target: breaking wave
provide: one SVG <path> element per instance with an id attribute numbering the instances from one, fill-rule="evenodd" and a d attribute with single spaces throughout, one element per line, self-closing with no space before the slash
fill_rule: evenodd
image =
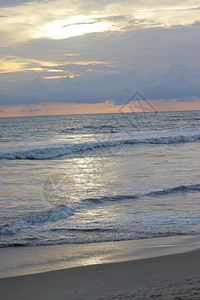
<path id="1" fill-rule="evenodd" d="M 84 199 L 80 202 L 80 206 L 76 205 L 76 209 L 67 207 L 66 205 L 61 205 L 53 207 L 50 209 L 39 212 L 35 212 L 27 216 L 22 219 L 14 221 L 10 223 L 0 226 L 0 236 L 12 236 L 24 230 L 25 231 L 31 229 L 35 230 L 34 226 L 42 225 L 47 224 L 66 219 L 73 215 L 76 211 L 81 209 L 83 204 L 88 204 L 88 206 L 95 205 L 100 205 L 106 202 L 114 202 L 130 200 L 137 200 L 146 197 L 148 202 L 148 197 L 159 197 L 166 196 L 172 194 L 179 193 L 196 192 L 200 191 L 200 184 L 193 185 L 182 185 L 175 187 L 156 191 L 152 191 L 148 193 L 131 195 L 121 195 L 105 196 L 97 198 L 88 198 Z M 109 230 L 112 234 L 117 229 L 113 227 L 109 228 L 100 227 L 83 227 L 79 226 L 75 227 L 66 227 L 60 228 L 50 228 L 49 231 L 57 233 L 62 232 L 67 234 L 68 232 L 83 233 L 93 233 L 97 232 L 102 233 L 104 232 L 108 234 Z M 26 246 L 30 245 L 34 242 L 39 243 L 36 238 L 29 237 L 25 242 L 17 241 L 10 244 L 10 242 L 6 245 L 11 247 Z M 4 244 L 0 244 L 0 247 L 4 247 Z"/>
<path id="2" fill-rule="evenodd" d="M 58 221 L 67 218 L 72 215 L 74 214 L 73 210 L 70 208 L 64 205 L 60 205 L 47 210 L 40 212 L 36 212 L 31 214 L 27 217 L 21 220 L 6 224 L 0 226 L 0 235 L 11 235 L 16 233 L 20 230 L 27 227 L 32 225 L 36 225 L 48 223 Z"/>
<path id="3" fill-rule="evenodd" d="M 184 131 L 183 134 L 172 134 L 170 135 L 165 133 L 161 133 L 155 134 L 151 137 L 151 135 L 146 134 L 137 136 L 124 139 L 120 139 L 101 141 L 100 139 L 97 141 L 93 141 L 85 143 L 73 144 L 53 144 L 45 146 L 37 146 L 37 147 L 25 150 L 16 150 L 0 153 L 0 159 L 8 159 L 12 160 L 17 159 L 42 160 L 47 159 L 51 159 L 65 155 L 68 155 L 73 153 L 86 151 L 91 150 L 98 148 L 114 147 L 125 144 L 131 144 L 135 145 L 140 144 L 168 144 L 181 143 L 196 142 L 200 140 L 200 133 L 196 134 L 184 134 Z"/>

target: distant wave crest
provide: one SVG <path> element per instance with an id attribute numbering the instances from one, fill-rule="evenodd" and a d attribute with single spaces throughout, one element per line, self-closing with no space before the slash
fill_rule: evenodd
<path id="1" fill-rule="evenodd" d="M 103 133 L 118 132 L 119 132 L 120 128 L 117 127 L 112 125 L 108 125 L 104 124 L 105 125 L 94 126 L 96 125 L 87 125 L 79 127 L 71 127 L 61 130 L 60 133 L 65 134 L 73 132 L 83 132 L 84 130 L 87 131 L 92 132 L 96 132 L 98 131 Z M 125 125 L 121 125 L 120 127 L 125 127 Z"/>

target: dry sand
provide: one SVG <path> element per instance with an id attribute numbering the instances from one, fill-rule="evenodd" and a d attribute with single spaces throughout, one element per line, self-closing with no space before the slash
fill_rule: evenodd
<path id="1" fill-rule="evenodd" d="M 101 299 L 164 299 L 168 300 L 173 299 L 182 299 L 186 300 L 200 299 L 200 249 L 194 251 L 180 254 L 176 254 L 133 261 L 86 266 L 67 269 L 37 274 L 14 277 L 0 279 L 0 300 L 21 300 L 25 299 L 44 300 L 60 300 Z"/>

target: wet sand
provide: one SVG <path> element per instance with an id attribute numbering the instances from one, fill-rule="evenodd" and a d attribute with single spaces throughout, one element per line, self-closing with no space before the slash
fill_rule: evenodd
<path id="1" fill-rule="evenodd" d="M 4 278 L 0 279 L 0 300 L 21 299 L 47 300 L 86 299 L 147 299 L 182 299 L 186 300 L 200 299 L 200 249 L 195 251 L 183 253 L 130 261 L 86 266 L 65 269 L 29 275 Z"/>

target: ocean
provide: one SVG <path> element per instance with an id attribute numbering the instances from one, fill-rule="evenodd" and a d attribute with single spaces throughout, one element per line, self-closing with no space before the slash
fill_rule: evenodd
<path id="1" fill-rule="evenodd" d="M 113 241 L 133 240 L 186 235 L 200 235 L 200 111 L 179 111 L 177 112 L 153 112 L 83 115 L 44 116 L 30 117 L 0 118 L 0 247 L 34 246 L 72 244 L 82 244 Z"/>

